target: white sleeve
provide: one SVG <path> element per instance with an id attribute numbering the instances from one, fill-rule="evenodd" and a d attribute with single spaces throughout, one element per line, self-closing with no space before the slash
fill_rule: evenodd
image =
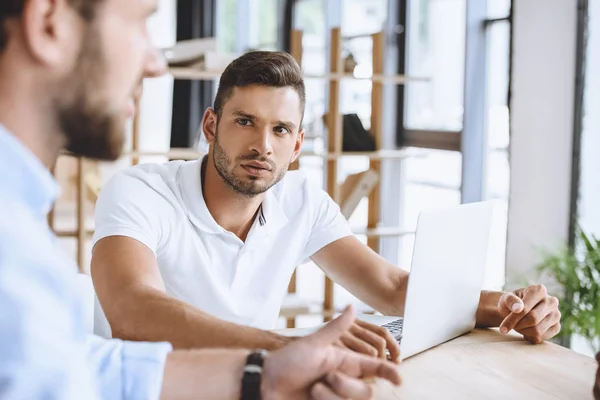
<path id="1" fill-rule="evenodd" d="M 313 193 L 314 197 L 314 203 L 316 207 L 314 217 L 314 223 L 306 246 L 303 255 L 303 259 L 309 258 L 324 247 L 333 242 L 342 238 L 352 235 L 352 231 L 348 222 L 341 212 L 340 208 L 324 190 L 318 189 Z"/>
<path id="2" fill-rule="evenodd" d="M 132 238 L 142 243 L 156 254 L 159 248 L 163 230 L 167 229 L 161 222 L 161 212 L 165 212 L 166 202 L 157 191 L 143 177 L 144 172 L 134 168 L 116 174 L 102 189 L 96 203 L 95 218 L 95 231 L 92 242 L 94 246 L 99 240 L 111 236 L 124 236 Z"/>

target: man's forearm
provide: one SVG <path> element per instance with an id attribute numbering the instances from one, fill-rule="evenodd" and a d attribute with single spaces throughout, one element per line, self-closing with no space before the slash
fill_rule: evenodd
<path id="1" fill-rule="evenodd" d="M 481 294 L 478 309 L 476 315 L 476 326 L 481 328 L 488 327 L 498 327 L 502 321 L 502 317 L 499 312 L 498 307 L 500 297 L 504 294 L 501 292 L 496 292 L 482 291 Z"/>
<path id="2" fill-rule="evenodd" d="M 178 300 L 156 289 L 145 287 L 128 289 L 126 296 L 119 303 L 119 310 L 114 312 L 110 320 L 113 333 L 113 337 L 129 340 L 142 341 L 168 341 L 176 348 L 184 349 L 213 347 L 228 348 L 261 348 L 269 350 L 275 350 L 284 346 L 290 339 L 274 333 L 246 326 L 239 325 L 218 319 L 184 302 Z"/>
<path id="3" fill-rule="evenodd" d="M 249 354 L 248 350 L 218 350 L 201 350 L 173 351 L 167 358 L 161 394 L 161 400 L 209 399 L 222 400 L 236 400 L 240 398 L 241 388 L 241 381 L 246 358 Z"/>

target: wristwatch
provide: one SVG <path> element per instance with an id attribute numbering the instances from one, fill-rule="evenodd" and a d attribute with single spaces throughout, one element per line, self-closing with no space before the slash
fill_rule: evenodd
<path id="1" fill-rule="evenodd" d="M 261 400 L 261 382 L 264 360 L 267 355 L 267 350 L 255 350 L 248 355 L 242 379 L 241 392 L 241 400 Z"/>

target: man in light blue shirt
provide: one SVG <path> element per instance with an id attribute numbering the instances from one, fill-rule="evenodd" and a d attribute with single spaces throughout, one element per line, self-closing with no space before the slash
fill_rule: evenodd
<path id="1" fill-rule="evenodd" d="M 170 344 L 106 340 L 87 334 L 84 327 L 85 312 L 76 288 L 76 266 L 57 249 L 56 239 L 47 225 L 47 214 L 58 196 L 59 188 L 49 171 L 56 162 L 59 153 L 64 147 L 78 155 L 102 159 L 116 159 L 123 146 L 125 121 L 134 114 L 133 100 L 139 93 L 142 77 L 160 74 L 165 68 L 149 41 L 145 25 L 156 4 L 156 0 L 0 0 L 0 399 L 140 399 L 177 398 L 236 399 L 243 392 L 251 398 L 275 399 L 328 398 L 335 395 L 345 398 L 361 399 L 370 397 L 370 387 L 360 378 L 377 375 L 399 384 L 398 373 L 393 364 L 346 351 L 333 345 L 350 327 L 354 319 L 351 310 L 317 333 L 266 356 L 246 350 L 205 350 L 173 351 Z M 250 355 L 263 361 L 263 366 L 248 365 Z"/>

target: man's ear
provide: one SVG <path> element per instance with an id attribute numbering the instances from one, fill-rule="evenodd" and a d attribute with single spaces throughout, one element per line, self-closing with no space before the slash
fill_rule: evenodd
<path id="1" fill-rule="evenodd" d="M 216 135 L 218 121 L 217 115 L 213 108 L 208 108 L 205 112 L 203 117 L 202 126 L 202 130 L 206 140 L 211 147 L 214 143 Z"/>
<path id="2" fill-rule="evenodd" d="M 297 160 L 300 154 L 302 147 L 303 142 L 304 140 L 305 132 L 303 128 L 301 128 L 298 133 L 296 139 L 294 151 L 291 162 L 293 162 Z"/>
<path id="3" fill-rule="evenodd" d="M 68 0 L 30 0 L 25 2 L 22 20 L 22 28 L 25 44 L 29 50 L 31 56 L 42 65 L 52 66 L 74 62 L 80 49 L 85 22 L 74 8 L 69 4 Z"/>

